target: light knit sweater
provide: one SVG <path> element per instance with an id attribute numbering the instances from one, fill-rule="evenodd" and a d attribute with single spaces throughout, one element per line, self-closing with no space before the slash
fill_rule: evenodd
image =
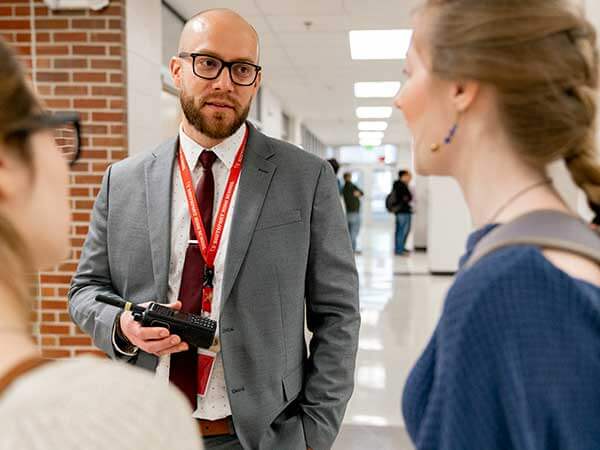
<path id="1" fill-rule="evenodd" d="M 191 415 L 191 411 L 184 396 L 175 389 L 142 370 L 98 358 L 84 357 L 48 363 L 24 374 L 12 383 L 0 397 L 0 450 L 147 450 L 162 449 L 195 450 L 201 449 L 202 445 L 198 427 Z"/>

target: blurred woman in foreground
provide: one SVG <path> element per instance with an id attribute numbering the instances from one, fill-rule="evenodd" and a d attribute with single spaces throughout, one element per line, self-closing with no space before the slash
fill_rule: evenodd
<path id="1" fill-rule="evenodd" d="M 79 155 L 79 127 L 76 114 L 51 115 L 43 111 L 39 101 L 29 89 L 21 69 L 9 48 L 0 39 L 0 420 L 0 448 L 13 450 L 28 449 L 52 450 L 89 449 L 198 449 L 202 447 L 198 430 L 192 418 L 184 397 L 173 388 L 159 383 L 151 376 L 129 367 L 101 359 L 88 357 L 54 362 L 43 361 L 31 336 L 29 319 L 32 303 L 28 293 L 28 273 L 58 264 L 69 250 L 68 164 L 76 161 Z"/>

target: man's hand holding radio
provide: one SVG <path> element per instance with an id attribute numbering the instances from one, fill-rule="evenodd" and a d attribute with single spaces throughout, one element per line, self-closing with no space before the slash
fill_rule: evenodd
<path id="1" fill-rule="evenodd" d="M 146 352 L 159 356 L 167 355 L 188 350 L 188 344 L 182 341 L 180 337 L 174 334 L 170 334 L 169 329 L 162 327 L 142 327 L 140 323 L 134 320 L 130 311 L 124 311 L 120 317 L 120 331 L 124 337 L 128 339 L 131 344 Z M 164 305 L 176 310 L 180 310 L 182 306 L 182 302 L 178 301 L 174 304 Z M 151 302 L 146 302 L 139 306 L 148 307 Z"/>

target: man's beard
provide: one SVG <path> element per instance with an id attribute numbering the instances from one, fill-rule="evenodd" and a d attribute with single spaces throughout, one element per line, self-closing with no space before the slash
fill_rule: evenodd
<path id="1" fill-rule="evenodd" d="M 204 100 L 203 99 L 198 107 L 195 103 L 194 98 L 181 92 L 180 97 L 180 102 L 185 116 L 189 123 L 198 131 L 204 135 L 212 139 L 225 139 L 233 135 L 245 122 L 248 116 L 250 108 L 250 103 L 244 109 L 236 102 L 227 97 L 227 103 L 233 105 L 234 119 L 229 119 L 229 114 L 217 113 L 208 114 L 202 110 L 207 101 L 209 102 L 214 101 L 218 102 L 219 97 L 215 97 Z"/>

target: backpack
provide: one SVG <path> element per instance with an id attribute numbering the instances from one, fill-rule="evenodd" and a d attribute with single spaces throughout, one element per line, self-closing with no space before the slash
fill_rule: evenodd
<path id="1" fill-rule="evenodd" d="M 385 203 L 386 208 L 388 212 L 395 214 L 397 214 L 400 209 L 400 202 L 399 202 L 396 194 L 396 190 L 392 188 L 392 191 L 386 196 Z"/>
<path id="2" fill-rule="evenodd" d="M 476 246 L 463 268 L 465 270 L 471 267 L 479 260 L 489 254 L 506 247 L 518 245 L 534 245 L 540 247 L 568 251 L 589 258 L 600 265 L 600 233 L 593 230 L 580 218 L 554 210 L 539 210 L 526 214 L 498 227 L 485 236 Z"/>

